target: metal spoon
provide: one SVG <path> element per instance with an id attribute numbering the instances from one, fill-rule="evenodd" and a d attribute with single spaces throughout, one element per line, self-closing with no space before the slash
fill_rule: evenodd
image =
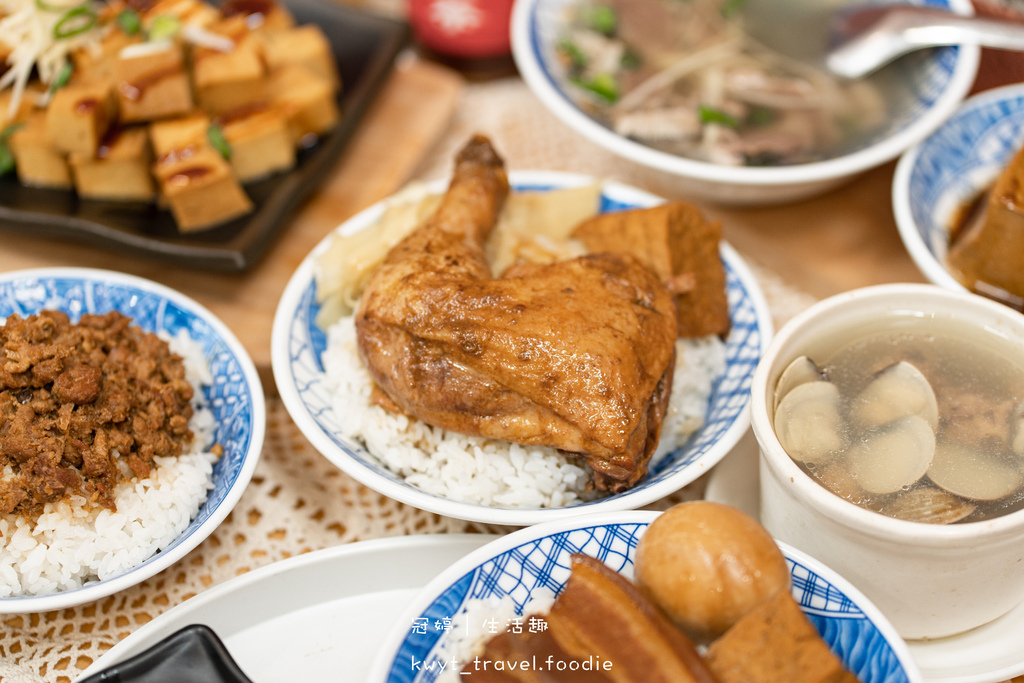
<path id="1" fill-rule="evenodd" d="M 902 55 L 915 50 L 929 47 L 971 44 L 986 47 L 1013 50 L 1024 50 L 1024 24 L 964 16 L 925 7 L 902 5 L 855 8 L 838 12 L 831 23 L 831 49 L 826 53 L 825 64 L 829 70 L 838 75 L 849 78 L 862 78 Z"/>

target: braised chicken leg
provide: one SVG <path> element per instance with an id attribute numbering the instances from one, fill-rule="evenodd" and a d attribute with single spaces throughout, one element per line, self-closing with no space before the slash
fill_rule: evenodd
<path id="1" fill-rule="evenodd" d="M 636 483 L 644 474 L 657 442 L 670 391 L 676 329 L 673 297 L 651 271 L 630 256 L 602 253 L 547 265 L 515 266 L 498 279 L 491 276 L 484 254 L 484 244 L 509 190 L 503 163 L 486 138 L 476 137 L 458 155 L 454 176 L 437 212 L 393 248 L 368 282 L 355 317 L 359 352 L 376 383 L 393 406 L 423 421 L 450 430 L 531 445 L 549 446 L 586 458 L 598 489 L 620 491 Z"/>

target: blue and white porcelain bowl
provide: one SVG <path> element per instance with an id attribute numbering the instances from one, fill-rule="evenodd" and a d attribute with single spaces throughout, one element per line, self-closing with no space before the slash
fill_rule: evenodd
<path id="1" fill-rule="evenodd" d="M 660 151 L 618 134 L 584 112 L 577 104 L 557 59 L 556 46 L 566 20 L 566 8 L 583 0 L 518 0 L 514 5 L 511 26 L 513 55 L 519 71 L 531 90 L 552 113 L 585 138 L 626 159 L 672 177 L 674 186 L 693 196 L 731 205 L 768 205 L 792 201 L 817 195 L 895 158 L 937 128 L 966 97 L 976 75 L 980 52 L 978 46 L 966 45 L 910 55 L 887 67 L 899 87 L 888 96 L 888 122 L 875 135 L 850 147 L 837 156 L 817 162 L 773 167 L 739 167 L 713 164 Z M 965 14 L 974 14 L 970 0 L 911 0 L 913 4 L 926 4 Z"/>
<path id="2" fill-rule="evenodd" d="M 187 296 L 157 283 L 118 272 L 79 268 L 48 268 L 0 273 L 0 321 L 15 313 L 24 317 L 45 310 L 61 310 L 75 323 L 84 313 L 102 314 L 115 310 L 133 319 L 133 323 L 147 331 L 174 336 L 184 330 L 202 349 L 214 381 L 202 391 L 216 422 L 214 442 L 223 446 L 223 454 L 213 467 L 213 484 L 202 507 L 181 534 L 169 545 L 126 573 L 84 585 L 77 589 L 45 595 L 0 599 L 0 613 L 44 612 L 94 601 L 142 582 L 174 564 L 208 537 L 232 510 L 252 476 L 262 448 L 266 421 L 263 388 L 249 355 L 233 333 L 207 309 Z"/>
<path id="3" fill-rule="evenodd" d="M 957 291 L 966 290 L 946 267 L 950 230 L 957 213 L 989 187 L 1014 155 L 1024 144 L 1024 84 L 1015 84 L 984 92 L 968 99 L 946 123 L 899 159 L 893 181 L 892 198 L 894 214 L 901 239 L 914 262 L 930 282 Z"/>
<path id="4" fill-rule="evenodd" d="M 519 530 L 490 543 L 457 562 L 431 582 L 418 595 L 384 641 L 368 680 L 374 683 L 429 683 L 436 680 L 442 666 L 451 667 L 450 649 L 443 649 L 445 638 L 473 635 L 476 622 L 447 628 L 470 601 L 511 598 L 516 616 L 524 615 L 523 605 L 533 598 L 559 592 L 570 576 L 570 556 L 578 552 L 594 557 L 631 578 L 636 548 L 641 536 L 659 513 L 644 511 L 622 513 L 587 515 Z M 916 683 L 923 680 L 905 644 L 875 606 L 841 576 L 798 550 L 780 543 L 790 569 L 793 596 L 831 649 L 863 683 Z"/>
<path id="5" fill-rule="evenodd" d="M 728 453 L 749 427 L 748 402 L 753 371 L 773 332 L 771 316 L 759 286 L 740 256 L 727 244 L 722 244 L 720 253 L 726 268 L 731 331 L 726 341 L 726 369 L 714 382 L 704 426 L 685 444 L 656 463 L 646 477 L 629 491 L 573 506 L 544 508 L 494 507 L 458 501 L 419 489 L 385 468 L 363 445 L 345 433 L 332 406 L 321 357 L 326 347 L 326 335 L 315 323 L 318 307 L 313 263 L 329 247 L 330 235 L 302 263 L 286 287 L 275 316 L 272 338 L 272 365 L 277 386 L 287 410 L 307 439 L 328 459 L 359 482 L 394 499 L 437 514 L 469 520 L 506 525 L 521 526 L 590 511 L 635 509 L 664 497 L 698 478 Z M 514 188 L 538 190 L 587 185 L 595 181 L 587 176 L 553 172 L 512 172 L 509 177 Z M 603 183 L 602 211 L 651 206 L 663 202 L 660 198 L 621 184 Z M 382 202 L 353 217 L 335 231 L 346 234 L 367 228 L 380 218 L 388 202 Z M 438 181 L 428 189 L 441 193 L 446 184 Z"/>

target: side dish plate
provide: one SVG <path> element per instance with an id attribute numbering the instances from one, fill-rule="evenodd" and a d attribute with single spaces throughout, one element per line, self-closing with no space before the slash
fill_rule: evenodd
<path id="1" fill-rule="evenodd" d="M 319 2 L 315 0 L 283 0 L 300 24 L 315 23 L 321 27 L 331 44 L 343 84 L 338 101 L 342 116 L 337 126 L 314 146 L 299 153 L 296 166 L 292 171 L 244 186 L 254 204 L 254 212 L 207 231 L 185 235 L 180 234 L 170 213 L 151 204 L 82 200 L 74 192 L 23 186 L 12 175 L 0 179 L 0 228 L 41 236 L 79 241 L 187 267 L 228 271 L 244 271 L 256 262 L 296 209 L 324 178 L 358 126 L 360 120 L 390 73 L 396 56 L 408 42 L 408 26 L 402 22 L 361 12 L 336 2 Z"/>

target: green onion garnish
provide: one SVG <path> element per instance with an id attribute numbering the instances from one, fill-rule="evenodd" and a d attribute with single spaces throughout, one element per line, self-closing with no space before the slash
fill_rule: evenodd
<path id="1" fill-rule="evenodd" d="M 97 21 L 97 15 L 92 9 L 84 5 L 80 5 L 66 12 L 54 26 L 53 30 L 53 34 L 56 39 L 66 39 L 78 35 L 87 31 L 93 27 Z"/>
<path id="2" fill-rule="evenodd" d="M 596 5 L 591 7 L 586 8 L 583 15 L 583 19 L 587 27 L 596 32 L 606 36 L 612 36 L 616 33 L 618 22 L 616 13 L 613 7 L 606 5 Z"/>
<path id="3" fill-rule="evenodd" d="M 639 52 L 631 47 L 627 46 L 624 50 L 620 59 L 620 64 L 622 68 L 629 70 L 638 69 L 643 63 L 643 59 Z"/>
<path id="4" fill-rule="evenodd" d="M 699 118 L 701 123 L 706 124 L 717 124 L 732 128 L 737 128 L 739 124 L 736 118 L 719 109 L 702 104 L 699 108 Z"/>
<path id="5" fill-rule="evenodd" d="M 615 78 L 610 74 L 600 74 L 590 79 L 580 79 L 578 78 L 573 80 L 577 85 L 594 94 L 609 103 L 615 103 L 620 97 L 619 85 Z"/>
<path id="6" fill-rule="evenodd" d="M 211 124 L 207 130 L 207 136 L 210 143 L 221 155 L 225 159 L 230 159 L 232 152 L 232 148 L 226 139 L 222 128 L 216 124 Z"/>
<path id="7" fill-rule="evenodd" d="M 725 18 L 731 18 L 738 14 L 741 10 L 746 1 L 747 0 L 724 0 L 720 8 L 721 15 Z"/>
<path id="8" fill-rule="evenodd" d="M 58 73 L 56 77 L 51 83 L 48 89 L 48 94 L 51 96 L 55 92 L 66 85 L 69 81 L 73 72 L 73 64 L 67 61 Z"/>
<path id="9" fill-rule="evenodd" d="M 133 8 L 126 8 L 119 13 L 116 18 L 116 22 L 123 32 L 128 35 L 134 35 L 138 33 L 142 30 L 141 20 L 138 13 Z"/>
<path id="10" fill-rule="evenodd" d="M 586 68 L 589 61 L 588 57 L 575 43 L 568 39 L 563 39 L 557 42 L 557 51 L 567 59 L 569 63 L 569 69 L 574 71 L 579 72 Z"/>
<path id="11" fill-rule="evenodd" d="M 746 118 L 746 121 L 749 125 L 757 127 L 768 125 L 776 121 L 778 117 L 776 111 L 770 108 L 761 106 L 757 106 L 752 108 Z"/>
<path id="12" fill-rule="evenodd" d="M 12 134 L 25 125 L 24 123 L 14 123 L 4 127 L 0 134 L 0 175 L 6 175 L 15 169 L 15 159 L 9 147 L 8 140 Z"/>
<path id="13" fill-rule="evenodd" d="M 157 41 L 173 37 L 180 30 L 180 23 L 177 18 L 169 15 L 162 15 L 155 18 L 148 32 L 148 39 L 151 41 Z"/>

